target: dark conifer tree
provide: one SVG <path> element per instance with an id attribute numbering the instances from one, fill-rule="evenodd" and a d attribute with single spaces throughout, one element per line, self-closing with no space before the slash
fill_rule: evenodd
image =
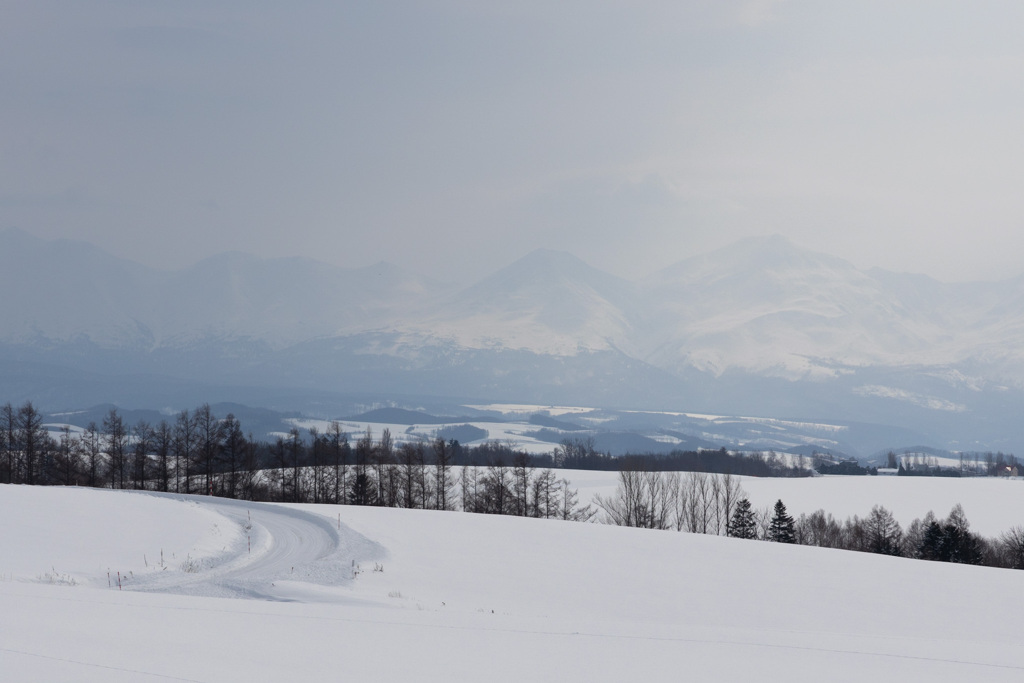
<path id="1" fill-rule="evenodd" d="M 945 547 L 943 527 L 934 518 L 926 523 L 923 536 L 916 554 L 919 559 L 935 561 L 948 561 L 948 557 L 944 557 L 945 553 Z"/>
<path id="2" fill-rule="evenodd" d="M 372 479 L 367 473 L 363 472 L 356 475 L 353 479 L 348 501 L 352 505 L 374 506 L 378 504 L 377 489 Z"/>
<path id="3" fill-rule="evenodd" d="M 983 559 L 982 543 L 978 536 L 970 531 L 970 526 L 962 507 L 958 503 L 951 511 L 943 527 L 944 535 L 944 554 L 949 562 L 964 564 L 980 565 Z"/>
<path id="4" fill-rule="evenodd" d="M 794 523 L 793 518 L 788 514 L 785 506 L 780 498 L 776 503 L 774 507 L 774 513 L 768 531 L 768 539 L 775 542 L 792 544 L 796 542 Z"/>
<path id="5" fill-rule="evenodd" d="M 747 498 L 742 498 L 737 502 L 731 519 L 727 529 L 727 534 L 732 537 L 747 539 L 756 539 L 756 522 L 750 502 Z"/>

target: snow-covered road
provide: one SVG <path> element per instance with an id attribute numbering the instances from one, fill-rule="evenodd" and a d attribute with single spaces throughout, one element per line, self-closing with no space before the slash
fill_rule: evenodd
<path id="1" fill-rule="evenodd" d="M 208 596 L 288 600 L 302 599 L 297 585 L 339 586 L 350 582 L 363 563 L 382 557 L 384 552 L 380 546 L 350 529 L 339 520 L 334 522 L 321 515 L 283 506 L 200 496 L 150 493 L 146 494 L 176 500 L 216 513 L 242 532 L 227 534 L 231 541 L 218 552 L 198 557 L 177 558 L 176 571 L 156 571 L 135 576 L 124 585 L 128 589 Z"/>

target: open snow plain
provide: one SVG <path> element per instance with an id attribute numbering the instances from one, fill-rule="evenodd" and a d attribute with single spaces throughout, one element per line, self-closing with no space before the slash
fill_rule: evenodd
<path id="1" fill-rule="evenodd" d="M 235 503 L 218 499 L 95 490 L 0 486 L 0 611 L 0 678 L 12 681 L 278 681 L 282 680 L 465 681 L 781 680 L 790 681 L 1017 681 L 1024 678 L 1024 572 L 942 564 L 771 543 L 553 521 L 392 509 Z M 848 504 L 861 514 L 896 491 L 917 517 L 932 508 L 944 515 L 949 501 L 928 499 L 949 493 L 927 481 L 860 478 L 806 480 L 744 480 L 752 498 L 785 499 L 796 513 L 804 503 L 840 514 L 828 501 Z M 950 482 L 978 501 L 961 500 L 972 522 L 998 509 L 1007 522 L 978 531 L 993 534 L 1023 519 L 1020 482 L 991 481 L 972 494 L 973 481 Z"/>

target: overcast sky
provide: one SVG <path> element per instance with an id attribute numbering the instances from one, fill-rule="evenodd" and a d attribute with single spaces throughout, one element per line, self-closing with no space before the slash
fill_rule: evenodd
<path id="1" fill-rule="evenodd" d="M 232 248 L 261 255 L 307 255 L 348 267 L 386 260 L 449 280 L 471 281 L 539 247 L 563 249 L 618 275 L 632 278 L 746 236 L 780 233 L 802 246 L 842 256 L 859 265 L 928 273 L 942 280 L 987 279 L 1024 273 L 1024 2 L 856 1 L 852 2 L 532 0 L 440 0 L 435 2 L 214 0 L 9 0 L 0 5 L 0 227 L 17 227 L 43 238 L 73 237 L 152 265 L 178 267 Z"/>

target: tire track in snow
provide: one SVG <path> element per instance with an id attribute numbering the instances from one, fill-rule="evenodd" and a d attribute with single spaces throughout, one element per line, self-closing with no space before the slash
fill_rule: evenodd
<path id="1" fill-rule="evenodd" d="M 146 492 L 141 494 L 167 498 L 201 506 L 216 513 L 242 528 L 241 537 L 225 552 L 212 558 L 199 558 L 183 564 L 186 570 L 169 570 L 142 575 L 128 588 L 136 590 L 208 596 L 282 600 L 281 591 L 275 590 L 277 582 L 285 581 L 330 586 L 344 585 L 352 580 L 352 565 L 384 556 L 383 548 L 342 524 L 336 524 L 321 515 L 283 506 L 202 496 Z"/>

